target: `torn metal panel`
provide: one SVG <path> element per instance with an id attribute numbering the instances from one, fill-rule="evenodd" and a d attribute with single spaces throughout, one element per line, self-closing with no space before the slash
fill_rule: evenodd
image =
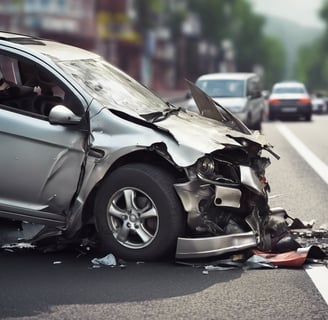
<path id="1" fill-rule="evenodd" d="M 215 198 L 214 202 L 216 206 L 229 207 L 236 208 L 240 208 L 240 201 L 242 193 L 239 189 L 235 188 L 228 187 L 222 186 L 215 186 Z"/>

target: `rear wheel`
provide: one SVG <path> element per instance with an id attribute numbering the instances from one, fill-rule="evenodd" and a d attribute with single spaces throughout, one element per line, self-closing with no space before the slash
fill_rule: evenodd
<path id="1" fill-rule="evenodd" d="M 108 252 L 128 260 L 155 260 L 173 252 L 176 246 L 177 237 L 183 234 L 184 218 L 183 211 L 173 185 L 174 179 L 164 171 L 156 167 L 144 164 L 129 164 L 118 169 L 106 178 L 99 190 L 96 201 L 95 212 L 96 226 L 104 248 Z"/>

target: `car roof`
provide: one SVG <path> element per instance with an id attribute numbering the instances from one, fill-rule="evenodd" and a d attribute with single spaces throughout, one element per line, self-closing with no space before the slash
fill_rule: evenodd
<path id="1" fill-rule="evenodd" d="M 254 73 L 238 73 L 234 72 L 236 73 L 213 73 L 201 75 L 197 80 L 210 80 L 229 79 L 236 79 L 245 80 L 251 77 L 258 76 Z"/>
<path id="2" fill-rule="evenodd" d="M 30 51 L 36 51 L 41 54 L 54 58 L 57 60 L 63 61 L 67 60 L 86 59 L 99 58 L 99 55 L 83 49 L 65 44 L 54 41 L 31 36 L 20 34 L 8 32 L 4 32 L 0 31 L 0 40 L 7 42 L 8 46 L 13 47 L 26 48 Z"/>
<path id="3" fill-rule="evenodd" d="M 283 82 L 279 82 L 274 84 L 274 87 L 293 87 L 297 86 L 304 87 L 306 86 L 302 83 L 297 81 L 287 81 Z"/>

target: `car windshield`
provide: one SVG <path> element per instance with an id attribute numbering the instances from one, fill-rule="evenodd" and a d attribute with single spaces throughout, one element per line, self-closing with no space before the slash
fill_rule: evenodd
<path id="1" fill-rule="evenodd" d="M 196 83 L 197 86 L 205 92 L 211 97 L 241 97 L 245 96 L 244 80 L 228 79 L 211 79 L 209 80 L 198 80 Z"/>
<path id="2" fill-rule="evenodd" d="M 88 93 L 106 107 L 126 111 L 128 109 L 140 115 L 152 112 L 161 112 L 169 107 L 164 101 L 134 79 L 107 62 L 100 58 L 98 59 L 90 59 L 66 61 L 57 62 L 61 68 L 71 75 Z"/>
<path id="3" fill-rule="evenodd" d="M 165 102 L 159 97 L 154 94 L 148 89 L 128 75 L 101 58 L 96 59 L 89 59 L 65 61 L 56 62 L 65 72 L 69 74 L 95 99 L 101 103 L 104 107 L 122 111 L 126 113 L 138 115 L 150 122 L 157 122 L 165 119 L 170 115 L 175 114 L 181 110 Z M 215 118 L 227 127 L 226 118 L 227 120 L 226 111 L 216 108 L 215 111 L 222 115 Z M 233 115 L 227 115 L 231 123 L 237 121 Z"/>
<path id="4" fill-rule="evenodd" d="M 302 93 L 300 94 L 306 93 L 305 89 L 303 87 L 297 86 L 293 87 L 289 86 L 291 87 L 278 87 L 273 89 L 273 93 L 288 94 L 297 94 Z"/>

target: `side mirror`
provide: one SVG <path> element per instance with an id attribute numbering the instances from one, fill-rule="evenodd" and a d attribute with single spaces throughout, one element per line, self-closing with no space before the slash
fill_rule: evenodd
<path id="1" fill-rule="evenodd" d="M 73 113 L 70 109 L 63 105 L 55 105 L 50 111 L 49 115 L 49 119 L 50 123 L 55 124 L 79 124 L 82 118 Z"/>

